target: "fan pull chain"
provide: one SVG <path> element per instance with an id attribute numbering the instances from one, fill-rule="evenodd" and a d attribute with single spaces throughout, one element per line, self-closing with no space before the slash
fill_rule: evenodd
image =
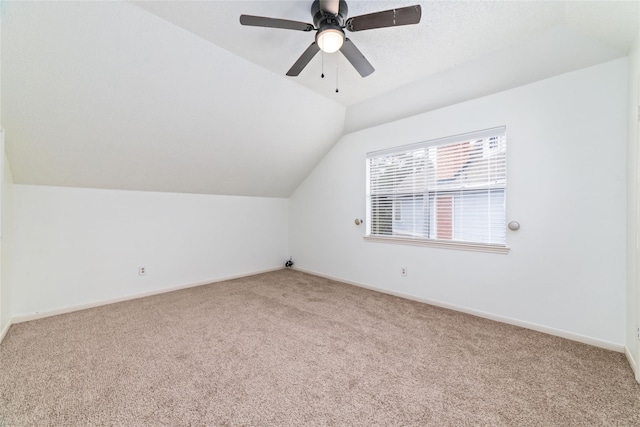
<path id="1" fill-rule="evenodd" d="M 322 65 L 321 78 L 323 78 L 325 77 L 324 72 L 324 51 L 321 51 L 321 63 Z"/>
<path id="2" fill-rule="evenodd" d="M 335 92 L 337 93 L 339 92 L 338 85 L 338 65 L 336 65 L 336 88 Z"/>

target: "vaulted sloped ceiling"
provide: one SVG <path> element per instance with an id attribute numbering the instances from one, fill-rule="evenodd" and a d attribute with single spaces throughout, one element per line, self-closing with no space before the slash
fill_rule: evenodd
<path id="1" fill-rule="evenodd" d="M 279 76 L 128 3 L 102 2 L 6 3 L 2 23 L 2 121 L 6 134 L 7 150 L 15 182 L 20 183 L 134 190 L 287 197 L 343 132 L 344 106 Z"/>
<path id="2" fill-rule="evenodd" d="M 316 56 L 297 79 L 283 75 L 313 39 L 313 33 L 240 26 L 238 16 L 243 13 L 311 22 L 310 1 L 259 1 L 2 2 L 1 120 L 6 132 L 7 152 L 16 183 L 117 189 L 283 197 L 287 198 L 344 132 L 352 131 L 509 88 L 627 55 L 630 45 L 638 35 L 638 2 L 544 1 L 540 2 L 448 1 L 349 1 L 349 16 L 420 3 L 424 14 L 420 25 L 353 33 L 349 36 L 377 69 L 375 73 L 363 80 L 339 54 Z M 323 63 L 327 79 L 319 78 Z M 336 78 L 341 91 L 335 92 Z"/>

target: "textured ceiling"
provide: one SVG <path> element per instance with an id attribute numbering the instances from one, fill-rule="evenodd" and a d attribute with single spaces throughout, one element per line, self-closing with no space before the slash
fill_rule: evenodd
<path id="1" fill-rule="evenodd" d="M 238 19 L 244 13 L 311 22 L 310 1 L 261 1 L 29 2 L 1 2 L 1 120 L 6 132 L 7 152 L 16 183 L 119 189 L 287 197 L 345 131 L 352 131 L 506 89 L 626 55 L 633 40 L 638 36 L 638 2 L 499 2 L 349 1 L 350 16 L 420 3 L 424 17 L 419 25 L 358 32 L 349 35 L 377 70 L 367 78 L 360 77 L 340 54 L 324 55 L 325 80 L 320 78 L 322 58 L 319 54 L 297 78 L 285 77 L 286 71 L 313 39 L 313 33 L 240 26 Z M 336 66 L 340 91 L 336 94 Z"/>
<path id="2" fill-rule="evenodd" d="M 488 1 L 432 1 L 396 0 L 364 1 L 350 0 L 348 17 L 415 4 L 422 5 L 422 21 L 417 25 L 363 31 L 347 34 L 377 70 L 370 76 L 363 78 L 357 73 L 340 53 L 317 55 L 300 76 L 290 79 L 316 92 L 345 105 L 351 105 L 491 53 L 526 41 L 540 32 L 557 25 L 566 25 L 588 36 L 595 36 L 612 48 L 626 53 L 637 32 L 638 22 L 638 2 Z M 310 8 L 312 1 L 268 1 L 141 1 L 136 4 L 164 19 L 198 35 L 275 73 L 283 76 L 300 55 L 314 39 L 314 33 L 268 28 L 244 27 L 239 24 L 239 15 L 247 14 L 312 22 Z M 340 93 L 335 94 L 337 72 Z M 320 78 L 324 61 L 325 80 Z"/>

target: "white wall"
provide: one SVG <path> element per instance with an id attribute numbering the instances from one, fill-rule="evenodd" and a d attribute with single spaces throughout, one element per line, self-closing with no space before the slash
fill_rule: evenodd
<path id="1" fill-rule="evenodd" d="M 290 251 L 298 268 L 391 292 L 437 302 L 619 350 L 623 350 L 625 325 L 626 229 L 627 58 L 624 58 L 499 93 L 344 136 L 300 186 L 291 198 L 290 229 Z M 506 124 L 508 143 L 508 219 L 521 222 L 521 229 L 508 235 L 509 255 L 368 242 L 363 241 L 364 226 L 355 226 L 354 218 L 365 218 L 365 153 L 379 149 L 494 127 Z M 400 277 L 400 269 L 408 267 L 408 277 Z M 429 93 L 413 93 L 417 97 L 426 97 Z"/>
<path id="2" fill-rule="evenodd" d="M 11 288 L 10 283 L 12 244 L 12 200 L 13 178 L 8 160 L 4 156 L 4 163 L 1 193 L 2 200 L 0 217 L 1 221 L 0 259 L 0 340 L 11 320 Z"/>
<path id="3" fill-rule="evenodd" d="M 12 311 L 15 320 L 25 320 L 37 313 L 55 312 L 180 286 L 213 281 L 282 267 L 288 256 L 288 199 L 103 190 L 22 185 L 14 186 L 14 224 L 12 283 Z M 147 276 L 138 276 L 138 266 L 147 267 Z"/>
<path id="4" fill-rule="evenodd" d="M 638 290 L 640 286 L 640 281 L 638 277 L 638 263 L 640 254 L 638 250 L 639 239 L 638 235 L 640 218 L 638 214 L 638 205 L 639 201 L 638 194 L 640 188 L 638 172 L 640 161 L 638 150 L 638 126 L 640 107 L 640 89 L 639 85 L 640 73 L 640 38 L 637 37 L 629 55 L 628 82 L 628 124 L 627 199 L 627 225 L 628 229 L 627 252 L 627 275 L 626 308 L 627 312 L 625 345 L 630 362 L 636 373 L 636 377 L 640 382 L 640 371 L 638 367 L 639 344 L 636 334 L 636 329 L 640 324 L 639 314 L 640 310 L 640 299 Z"/>

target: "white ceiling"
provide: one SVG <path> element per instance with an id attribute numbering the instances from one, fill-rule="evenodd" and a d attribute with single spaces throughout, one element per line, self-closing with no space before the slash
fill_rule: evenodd
<path id="1" fill-rule="evenodd" d="M 423 79 L 441 71 L 450 69 L 482 56 L 525 42 L 539 33 L 558 25 L 565 25 L 589 37 L 598 38 L 612 49 L 626 53 L 637 32 L 638 22 L 638 2 L 630 2 L 500 1 L 444 1 L 388 0 L 368 1 L 348 0 L 349 16 L 353 16 L 416 4 L 422 5 L 422 21 L 417 25 L 364 31 L 347 34 L 377 70 L 372 75 L 363 79 L 339 53 L 324 55 L 325 80 L 321 79 L 322 57 L 319 53 L 299 76 L 290 79 L 316 92 L 345 105 L 351 105 L 381 94 L 408 83 Z M 312 1 L 263 1 L 135 1 L 136 4 L 162 18 L 282 76 L 314 39 L 314 33 L 267 28 L 244 27 L 239 24 L 239 15 L 244 14 L 282 18 L 312 23 L 310 8 Z M 336 63 L 338 71 L 340 93 L 335 93 Z"/>
<path id="2" fill-rule="evenodd" d="M 320 78 L 322 58 L 319 54 L 296 79 L 284 74 L 313 39 L 313 33 L 240 26 L 238 18 L 243 13 L 311 22 L 310 1 L 264 1 L 2 2 L 1 119 L 6 131 L 7 151 L 16 183 L 120 189 L 288 197 L 343 133 L 356 130 L 625 56 L 638 33 L 638 2 L 587 2 L 573 1 L 513 2 L 349 1 L 349 16 L 420 3 L 424 15 L 419 25 L 359 32 L 348 34 L 377 70 L 370 76 L 362 79 L 340 54 L 324 55 L 325 79 Z M 337 64 L 340 93 L 335 94 Z"/>

